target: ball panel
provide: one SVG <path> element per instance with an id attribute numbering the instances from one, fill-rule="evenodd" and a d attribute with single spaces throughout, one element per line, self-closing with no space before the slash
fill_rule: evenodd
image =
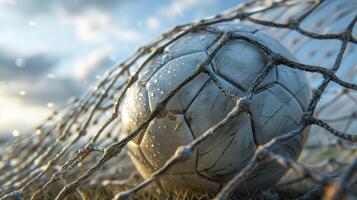
<path id="1" fill-rule="evenodd" d="M 266 160 L 258 163 L 251 169 L 249 174 L 246 174 L 247 176 L 244 183 L 237 187 L 237 191 L 240 193 L 250 193 L 258 191 L 264 188 L 270 187 L 276 183 L 281 179 L 283 174 L 287 173 L 287 169 L 283 167 L 279 164 L 272 160 L 270 161 Z M 305 134 L 301 135 L 297 135 L 279 143 L 273 146 L 270 150 L 274 153 L 288 158 L 297 159 L 297 158 L 301 151 L 303 146 L 302 144 L 303 138 L 306 133 L 309 129 L 305 129 Z"/>
<path id="2" fill-rule="evenodd" d="M 187 52 L 183 52 L 180 54 L 174 56 L 176 57 L 174 57 L 168 52 L 167 51 L 159 54 L 155 56 L 150 60 L 148 62 L 145 66 L 143 70 L 139 73 L 138 77 L 140 82 L 147 83 L 149 80 L 155 73 L 169 62 L 173 60 L 173 59 L 177 59 L 184 56 L 200 52 L 204 52 L 204 48 L 203 50 L 191 51 Z"/>
<path id="3" fill-rule="evenodd" d="M 258 144 L 263 144 L 271 140 L 272 138 L 277 137 L 299 127 L 300 122 L 303 112 L 300 106 L 295 97 L 278 84 L 274 84 L 269 88 L 253 96 L 251 103 L 251 114 L 254 126 L 255 133 Z"/>
<path id="4" fill-rule="evenodd" d="M 189 33 L 171 44 L 167 46 L 163 52 L 153 57 L 146 65 L 143 71 L 139 73 L 139 81 L 147 82 L 159 69 L 172 60 L 180 57 L 199 52 L 203 52 L 217 40 L 218 36 L 214 34 L 208 33 L 196 32 L 198 33 Z"/>
<path id="5" fill-rule="evenodd" d="M 254 34 L 254 40 L 264 45 L 274 52 L 275 53 L 277 53 L 284 57 L 294 61 L 296 61 L 295 55 L 294 57 L 281 43 L 271 36 L 268 35 L 260 31 L 259 31 Z"/>
<path id="6" fill-rule="evenodd" d="M 193 136 L 182 115 L 177 115 L 168 113 L 152 120 L 147 129 L 140 144 L 140 147 L 146 157 L 156 170 L 163 166 L 170 157 L 173 156 L 176 150 L 179 146 L 186 145 L 194 140 Z M 175 165 L 170 171 L 170 173 L 190 173 L 194 172 L 195 167 L 196 155 L 193 154 L 190 159 L 182 163 Z"/>
<path id="7" fill-rule="evenodd" d="M 278 79 L 277 76 L 278 75 L 277 70 L 276 68 L 273 68 L 267 75 L 263 80 L 257 87 L 257 90 L 267 87 L 271 87 L 269 86 L 277 82 Z M 257 76 L 261 73 L 262 72 L 260 72 Z M 255 80 L 255 79 L 252 82 L 252 84 Z M 256 76 L 255 78 L 257 78 Z"/>
<path id="8" fill-rule="evenodd" d="M 178 93 L 173 96 L 166 106 L 165 110 L 175 113 L 183 113 L 193 101 L 195 98 L 200 92 L 208 81 L 209 78 L 208 75 L 202 73 L 198 75 L 198 76 L 188 83 L 178 91 Z"/>
<path id="9" fill-rule="evenodd" d="M 303 109 L 306 110 L 311 93 L 309 82 L 306 77 L 303 71 L 291 68 L 287 66 L 281 65 L 276 66 L 277 72 L 277 81 L 290 92 L 293 94 L 297 94 L 296 97 L 300 104 Z M 278 41 L 274 38 L 262 32 L 258 32 L 254 34 L 254 39 L 270 48 L 274 52 L 279 54 L 284 57 L 293 61 L 297 62 L 297 60 L 294 55 L 293 55 Z"/>
<path id="10" fill-rule="evenodd" d="M 245 177 L 241 184 L 239 184 L 235 191 L 239 194 L 246 195 L 250 193 L 258 192 L 259 190 L 270 187 L 276 183 L 281 179 L 282 175 L 286 173 L 286 170 L 283 168 L 278 164 L 273 161 L 267 162 L 269 161 L 263 161 L 258 164 L 258 167 L 257 165 L 251 168 L 250 172 L 245 174 Z"/>
<path id="11" fill-rule="evenodd" d="M 225 117 L 229 111 L 233 108 L 234 104 L 230 99 L 222 94 L 222 93 L 212 80 L 209 81 L 204 88 L 195 99 L 192 103 L 187 110 L 185 115 L 192 130 L 192 131 L 196 138 L 202 134 L 213 125 L 217 123 Z M 229 85 L 226 82 L 225 85 Z M 231 88 L 235 88 L 232 85 Z"/>
<path id="12" fill-rule="evenodd" d="M 306 111 L 311 95 L 311 90 L 308 84 L 309 83 L 306 77 L 301 71 L 289 68 L 289 67 L 283 65 L 279 65 L 277 68 L 278 72 L 278 83 L 288 91 L 295 96 L 296 100 L 297 100 L 304 111 Z"/>
<path id="13" fill-rule="evenodd" d="M 142 152 L 139 146 L 135 142 L 131 141 L 128 144 L 127 143 L 129 155 L 130 157 L 133 162 L 133 163 L 140 173 L 144 178 L 148 178 L 154 171 L 154 167 L 149 163 L 145 156 Z"/>
<path id="14" fill-rule="evenodd" d="M 132 133 L 140 124 L 144 122 L 151 112 L 149 108 L 149 105 L 147 92 L 145 86 L 140 84 L 140 82 L 136 82 L 133 86 L 129 88 L 126 94 L 128 98 L 124 98 L 124 100 L 122 108 L 122 112 L 121 114 L 123 126 L 125 130 L 124 131 L 128 134 Z M 135 143 L 140 143 L 140 140 L 143 134 L 140 134 L 136 137 L 135 137 L 133 141 L 137 142 Z"/>
<path id="15" fill-rule="evenodd" d="M 238 98 L 242 97 L 246 95 L 246 92 L 244 92 L 244 89 L 243 89 L 238 86 L 237 86 L 232 82 L 231 82 L 227 79 L 226 79 L 220 75 L 215 73 L 214 75 L 217 80 L 219 84 L 223 86 L 224 90 L 228 91 L 231 95 L 233 95 Z M 221 91 L 220 90 L 222 96 L 224 96 L 223 92 Z M 215 84 L 218 90 L 220 88 Z"/>
<path id="16" fill-rule="evenodd" d="M 215 71 L 223 77 L 236 84 L 242 86 L 246 90 L 248 89 L 256 78 L 266 66 L 266 57 L 261 51 L 251 44 L 245 41 L 241 40 L 235 40 L 228 43 L 220 49 L 214 59 L 213 59 Z M 276 73 L 269 73 L 261 85 L 263 86 L 271 83 L 276 81 Z"/>
<path id="17" fill-rule="evenodd" d="M 204 52 L 197 53 L 186 55 L 173 60 L 169 62 L 165 65 L 156 73 L 152 76 L 146 85 L 146 90 L 147 88 L 149 99 L 149 103 L 151 111 L 155 110 L 156 106 L 166 98 L 168 94 L 176 88 L 182 82 L 188 77 L 194 73 L 198 65 L 204 62 L 207 57 Z"/>
<path id="18" fill-rule="evenodd" d="M 146 64 L 144 68 L 139 74 L 139 80 L 145 83 L 161 68 L 166 64 L 173 59 L 168 53 L 163 53 L 155 56 Z"/>
<path id="19" fill-rule="evenodd" d="M 197 168 L 200 173 L 214 180 L 224 181 L 229 180 L 231 174 L 242 168 L 254 153 L 256 148 L 249 116 L 245 113 L 241 113 L 225 125 L 221 129 L 217 130 L 220 134 L 216 137 L 210 139 L 205 142 L 199 147 L 198 162 Z"/>
<path id="20" fill-rule="evenodd" d="M 213 24 L 215 25 L 210 25 L 210 27 L 213 27 L 222 31 L 227 31 L 237 33 L 253 33 L 253 34 L 258 30 L 252 27 L 248 26 L 247 26 L 241 23 L 233 22 L 222 22 L 224 23 Z"/>
<path id="21" fill-rule="evenodd" d="M 165 52 L 169 54 L 170 57 L 175 58 L 183 54 L 193 53 L 199 51 L 204 51 L 219 38 L 218 34 L 209 33 L 205 32 L 190 32 L 165 48 Z"/>

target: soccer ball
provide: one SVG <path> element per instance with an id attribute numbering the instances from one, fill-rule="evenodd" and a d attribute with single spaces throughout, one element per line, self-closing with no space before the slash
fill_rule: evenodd
<path id="1" fill-rule="evenodd" d="M 273 69 L 259 86 L 250 103 L 250 113 L 242 112 L 217 131 L 217 136 L 209 139 L 200 145 L 187 161 L 177 164 L 160 179 L 161 186 L 170 191 L 185 190 L 214 193 L 226 182 L 242 169 L 253 155 L 258 145 L 264 144 L 273 138 L 287 133 L 299 127 L 302 115 L 306 111 L 311 92 L 308 82 L 303 72 L 279 64 Z M 168 102 L 166 106 L 134 140 L 128 143 L 128 150 L 133 163 L 144 178 L 148 177 L 156 170 L 163 166 L 168 159 L 173 155 L 178 147 L 191 142 L 225 117 L 235 104 L 232 100 L 226 97 L 206 73 L 201 73 L 181 88 Z M 139 74 L 138 80 L 128 89 L 121 107 L 121 114 L 124 130 L 128 134 L 135 130 L 167 96 L 173 90 L 196 70 L 198 65 L 202 63 L 208 58 L 208 54 L 217 47 L 219 35 L 202 31 L 189 33 L 171 44 L 162 52 L 150 60 Z M 209 68 L 214 74 L 220 84 L 227 90 L 238 97 L 244 97 L 249 87 L 266 65 L 267 57 L 262 51 L 253 45 L 243 40 L 232 40 L 227 43 L 219 50 L 210 63 Z M 287 170 L 272 161 L 262 163 L 247 177 L 242 185 L 238 187 L 238 191 L 254 191 L 270 186 L 278 181 Z M 231 22 L 212 25 L 216 29 L 246 36 L 265 45 L 274 52 L 292 60 L 296 60 L 292 54 L 277 41 L 271 37 L 250 27 Z M 300 153 L 307 134 L 305 129 L 303 136 L 290 139 L 274 147 L 274 151 L 288 157 L 296 159 Z"/>

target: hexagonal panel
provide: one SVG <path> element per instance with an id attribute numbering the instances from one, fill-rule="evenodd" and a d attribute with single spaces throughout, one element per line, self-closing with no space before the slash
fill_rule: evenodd
<path id="1" fill-rule="evenodd" d="M 183 87 L 179 90 L 177 94 L 176 93 L 168 103 L 165 110 L 177 113 L 181 113 L 185 111 L 192 102 L 194 99 L 203 88 L 204 86 L 207 82 L 209 78 L 207 74 L 201 73 L 203 74 L 199 74 L 196 78 L 189 82 Z"/>
<path id="2" fill-rule="evenodd" d="M 273 37 L 264 33 L 264 32 L 259 31 L 254 34 L 254 40 L 264 45 L 274 52 L 275 53 L 277 53 L 284 57 L 285 57 L 294 61 L 296 61 L 296 58 L 279 42 Z"/>
<path id="3" fill-rule="evenodd" d="M 263 161 L 256 165 L 248 171 L 250 172 L 245 174 L 245 177 L 243 182 L 237 186 L 236 191 L 240 194 L 244 194 L 257 192 L 262 189 L 264 188 L 268 188 L 277 183 L 282 176 L 282 175 L 286 173 L 286 169 L 282 167 L 274 161 Z"/>
<path id="4" fill-rule="evenodd" d="M 266 65 L 266 58 L 264 54 L 257 48 L 251 44 L 245 41 L 241 40 L 235 40 L 230 42 L 229 42 L 218 51 L 217 55 L 213 58 L 214 67 L 215 71 L 223 77 L 238 85 L 242 86 L 246 90 L 250 87 L 253 82 L 265 67 Z M 268 75 L 261 84 L 261 87 L 269 84 L 276 81 L 276 74 L 273 69 Z"/>
<path id="5" fill-rule="evenodd" d="M 121 114 L 123 126 L 125 130 L 124 131 L 128 134 L 132 133 L 138 126 L 146 120 L 150 114 L 151 112 L 149 109 L 149 103 L 147 93 L 145 86 L 140 84 L 140 82 L 137 82 L 129 88 L 124 99 L 122 106 Z M 142 134 L 138 135 L 140 136 L 134 138 L 135 142 L 139 143 Z"/>
<path id="6" fill-rule="evenodd" d="M 169 54 L 170 57 L 175 58 L 184 54 L 187 54 L 196 52 L 200 51 L 204 51 L 213 43 L 217 40 L 218 36 L 218 35 L 210 33 L 202 32 L 190 32 L 185 35 L 173 43 L 166 47 L 165 52 Z"/>
<path id="7" fill-rule="evenodd" d="M 168 96 L 170 92 L 174 90 L 188 77 L 193 74 L 196 70 L 198 65 L 204 62 L 208 58 L 204 52 L 199 52 L 180 57 L 172 60 L 162 67 L 158 72 L 153 75 L 146 85 L 148 93 L 149 102 L 150 108 L 153 111 L 159 103 L 160 103 Z M 204 84 L 204 77 L 200 81 L 199 79 L 200 84 Z"/>
<path id="8" fill-rule="evenodd" d="M 275 160 L 270 160 L 272 161 L 267 161 L 261 162 L 252 169 L 250 170 L 251 174 L 246 174 L 245 181 L 244 183 L 237 187 L 237 190 L 246 191 L 249 187 L 249 192 L 253 192 L 260 189 L 269 187 L 281 179 L 281 175 L 286 173 L 287 169 L 274 161 Z M 303 146 L 302 143 L 303 140 L 299 134 L 298 136 L 289 138 L 288 140 L 282 141 L 277 144 L 272 146 L 270 149 L 273 153 L 289 158 L 296 159 L 300 153 Z"/>
<path id="9" fill-rule="evenodd" d="M 137 81 L 140 81 L 146 84 L 147 81 L 161 68 L 169 62 L 174 59 L 177 59 L 184 56 L 195 53 L 201 52 L 201 51 L 192 51 L 194 52 L 185 53 L 181 53 L 183 54 L 173 56 L 168 52 L 164 52 L 157 55 L 152 58 L 145 66 L 139 74 L 139 80 Z M 203 53 L 204 50 L 202 50 Z"/>
<path id="10" fill-rule="evenodd" d="M 287 66 L 281 65 L 279 65 L 277 69 L 278 71 L 278 83 L 288 91 L 295 96 L 296 99 L 299 103 L 303 110 L 306 110 L 310 99 L 311 97 L 311 90 L 309 86 L 309 82 L 304 74 L 304 72 L 296 69 L 293 69 Z"/>
<path id="11" fill-rule="evenodd" d="M 210 26 L 218 29 L 223 31 L 230 32 L 234 32 L 239 33 L 243 32 L 250 33 L 254 33 L 258 30 L 252 27 L 246 25 L 241 22 L 238 23 L 233 21 L 234 22 L 230 21 L 229 22 L 225 22 L 211 25 Z"/>
<path id="12" fill-rule="evenodd" d="M 215 133 L 220 133 L 215 137 L 211 138 L 203 143 L 199 148 L 197 170 L 202 174 L 215 180 L 225 181 L 229 180 L 231 174 L 239 170 L 245 166 L 255 151 L 256 147 L 254 141 L 254 137 L 248 113 L 240 113 L 239 115 L 232 119 Z"/>
<path id="13" fill-rule="evenodd" d="M 281 135 L 286 133 L 299 127 L 299 125 L 303 112 L 300 106 L 295 97 L 278 84 L 273 84 L 273 86 L 253 96 L 251 103 L 251 117 L 252 117 L 255 134 L 258 144 L 263 144 L 269 141 L 273 138 Z"/>
<path id="14" fill-rule="evenodd" d="M 129 155 L 135 166 L 138 171 L 142 174 L 144 178 L 148 178 L 154 171 L 154 169 L 153 167 L 147 160 L 140 149 L 139 145 L 132 141 L 131 141 L 127 144 L 128 148 L 128 151 Z"/>
<path id="15" fill-rule="evenodd" d="M 225 117 L 229 111 L 233 108 L 234 104 L 231 100 L 222 93 L 212 80 L 210 80 L 195 99 L 187 110 L 185 115 L 196 138 L 202 134 Z M 239 97 L 243 96 L 244 93 L 233 86 L 219 77 L 217 77 L 218 79 L 225 88 Z"/>
<path id="16" fill-rule="evenodd" d="M 166 53 L 162 53 L 155 56 L 146 64 L 144 68 L 139 74 L 139 80 L 145 83 L 162 67 L 168 62 L 173 59 Z"/>
<path id="17" fill-rule="evenodd" d="M 238 87 L 231 82 L 220 75 L 216 73 L 214 75 L 218 82 L 222 87 L 223 85 L 224 90 L 225 90 L 231 94 L 229 95 L 232 95 L 238 98 L 244 97 L 246 94 L 246 93 L 242 88 Z M 218 89 L 219 89 L 218 85 L 217 85 L 214 83 Z M 223 94 L 222 91 L 221 92 L 220 90 L 221 94 Z"/>
<path id="18" fill-rule="evenodd" d="M 176 150 L 179 146 L 186 145 L 193 141 L 193 136 L 182 115 L 178 115 L 167 113 L 166 114 L 157 118 L 153 119 L 149 125 L 145 134 L 140 144 L 140 148 L 148 160 L 153 166 L 155 170 L 156 170 L 163 166 L 170 157 L 173 156 Z M 175 165 L 170 171 L 170 173 L 182 173 L 193 172 L 195 164 L 195 156 L 196 155 L 192 154 L 191 158 L 185 162 Z"/>

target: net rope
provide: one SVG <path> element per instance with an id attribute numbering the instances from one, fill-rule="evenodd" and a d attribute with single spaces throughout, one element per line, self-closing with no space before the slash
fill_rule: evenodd
<path id="1" fill-rule="evenodd" d="M 357 115 L 357 64 L 356 46 L 357 42 L 357 2 L 347 0 L 285 0 L 271 1 L 251 1 L 220 14 L 199 21 L 178 26 L 162 34 L 159 38 L 140 48 L 124 62 L 115 65 L 105 73 L 95 86 L 91 88 L 79 99 L 71 99 L 65 108 L 55 112 L 44 122 L 27 134 L 19 136 L 1 145 L 0 152 L 0 198 L 5 199 L 54 199 L 85 199 L 91 193 L 93 188 L 99 188 L 112 199 L 127 199 L 135 196 L 151 187 L 176 164 L 187 160 L 197 147 L 205 141 L 219 133 L 217 130 L 240 113 L 249 111 L 249 103 L 258 86 L 275 66 L 282 64 L 290 68 L 306 71 L 313 88 L 313 94 L 306 111 L 301 118 L 300 128 L 275 138 L 266 144 L 258 146 L 250 161 L 226 183 L 214 198 L 219 200 L 228 198 L 256 164 L 269 159 L 290 170 L 279 183 L 266 190 L 274 194 L 280 194 L 293 190 L 299 194 L 295 199 L 309 199 L 323 195 L 326 199 L 338 199 L 352 195 L 357 195 L 357 145 L 356 123 Z M 185 85 L 201 73 L 207 74 L 220 90 L 235 103 L 234 108 L 219 122 L 189 144 L 178 148 L 175 153 L 164 165 L 145 180 L 140 177 L 127 156 L 126 144 L 148 127 L 149 123 L 162 111 L 169 100 Z M 221 37 L 206 60 L 197 67 L 196 71 L 177 86 L 135 130 L 127 135 L 121 134 L 120 105 L 128 89 L 138 79 L 138 75 L 152 58 L 163 52 L 166 47 L 191 32 L 216 33 Z M 232 94 L 221 85 L 207 67 L 220 48 L 230 41 L 239 39 L 246 41 L 261 50 L 268 58 L 267 65 L 248 89 L 246 96 L 239 98 Z M 299 63 L 278 54 L 250 37 L 220 30 L 207 25 L 229 21 L 236 21 L 250 25 L 276 38 L 298 58 Z M 295 161 L 271 150 L 273 146 L 289 138 L 298 137 L 307 126 L 311 126 L 310 136 L 299 160 Z M 260 195 L 265 195 L 263 190 Z"/>

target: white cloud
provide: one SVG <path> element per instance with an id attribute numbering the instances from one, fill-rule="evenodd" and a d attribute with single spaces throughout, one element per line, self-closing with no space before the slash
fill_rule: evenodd
<path id="1" fill-rule="evenodd" d="M 109 40 L 114 38 L 120 41 L 135 41 L 141 38 L 140 33 L 134 30 L 124 27 L 120 26 L 120 25 L 113 22 L 111 17 L 107 15 L 101 11 L 95 10 L 90 10 L 82 15 L 78 16 L 69 15 L 65 13 L 60 13 L 66 23 L 74 27 L 77 35 L 79 39 L 83 41 L 97 43 L 101 43 Z"/>
<path id="2" fill-rule="evenodd" d="M 112 52 L 112 48 L 110 47 L 104 47 L 106 48 L 99 49 L 92 52 L 87 55 L 77 59 L 73 61 L 74 74 L 75 78 L 82 79 L 84 79 L 92 72 L 98 67 L 100 67 L 101 62 L 103 62 L 103 60 L 111 58 L 110 57 Z"/>
<path id="3" fill-rule="evenodd" d="M 165 17 L 168 17 L 173 18 L 178 16 L 182 16 L 185 11 L 193 8 L 197 6 L 201 6 L 201 5 L 214 2 L 214 0 L 174 0 L 169 6 L 165 7 L 162 9 Z"/>
<path id="4" fill-rule="evenodd" d="M 160 26 L 160 22 L 158 18 L 156 17 L 152 17 L 154 16 L 150 17 L 149 17 L 146 22 L 146 27 L 151 30 L 155 30 L 159 28 Z"/>
<path id="5" fill-rule="evenodd" d="M 0 117 L 1 121 L 0 126 L 0 132 L 9 132 L 15 129 L 21 131 L 19 132 L 25 131 L 30 128 L 42 122 L 49 114 L 51 110 L 44 106 L 32 105 L 28 105 L 27 103 L 16 97 L 3 94 L 0 97 Z"/>
<path id="6" fill-rule="evenodd" d="M 0 5 L 6 4 L 15 5 L 16 3 L 16 1 L 14 0 L 0 0 Z"/>

